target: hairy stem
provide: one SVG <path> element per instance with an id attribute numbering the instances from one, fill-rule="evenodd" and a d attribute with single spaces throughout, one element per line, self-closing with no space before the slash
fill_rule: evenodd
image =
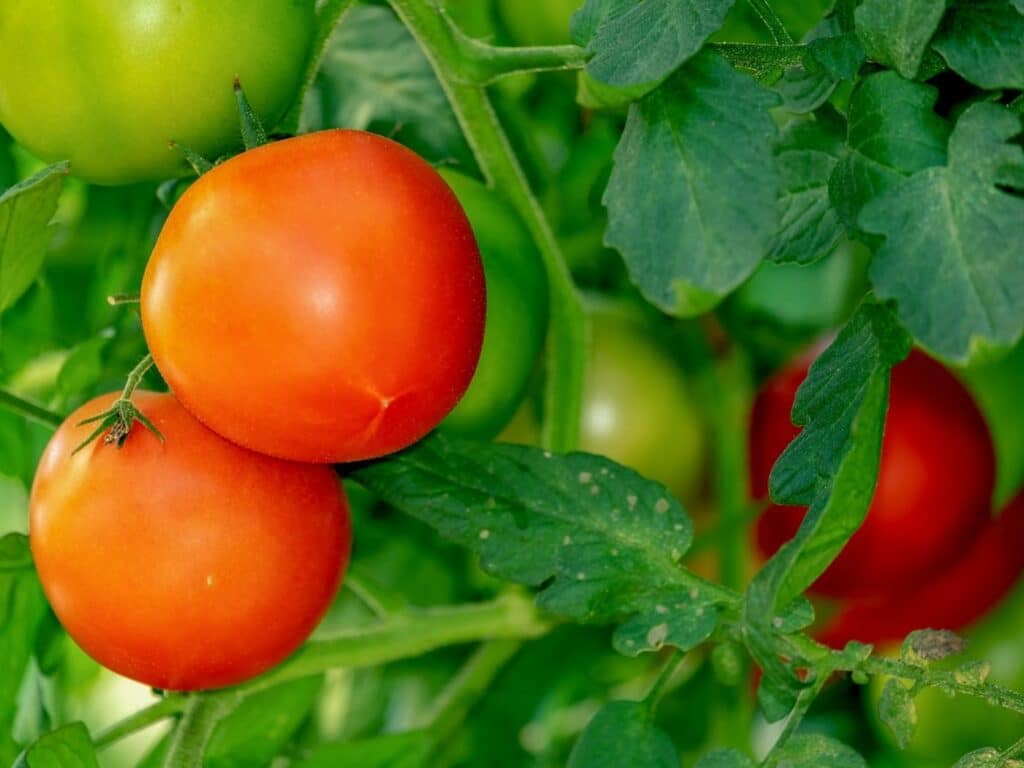
<path id="1" fill-rule="evenodd" d="M 466 65 L 463 50 L 444 17 L 426 0 L 390 0 L 392 7 L 418 41 L 444 89 L 467 140 L 488 182 L 511 202 L 529 229 L 544 259 L 550 286 L 550 325 L 547 353 L 545 407 L 542 439 L 547 448 L 558 451 L 572 450 L 578 444 L 587 332 L 583 306 L 555 237 L 515 155 L 482 85 L 467 81 L 461 72 Z"/>
<path id="2" fill-rule="evenodd" d="M 215 695 L 192 695 L 187 698 L 182 711 L 182 715 L 173 733 L 166 753 L 162 762 L 162 768 L 201 768 L 206 747 L 212 737 L 218 723 L 236 707 L 242 698 L 237 694 L 220 693 Z"/>
<path id="3" fill-rule="evenodd" d="M 779 17 L 767 0 L 748 0 L 749 4 L 768 29 L 772 36 L 776 44 L 790 44 L 794 42 L 792 37 Z"/>

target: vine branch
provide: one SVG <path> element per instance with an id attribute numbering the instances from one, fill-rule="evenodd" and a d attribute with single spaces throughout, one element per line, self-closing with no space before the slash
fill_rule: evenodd
<path id="1" fill-rule="evenodd" d="M 25 417 L 44 426 L 56 429 L 63 423 L 63 417 L 56 413 L 44 407 L 26 399 L 0 386 L 0 407 Z"/>

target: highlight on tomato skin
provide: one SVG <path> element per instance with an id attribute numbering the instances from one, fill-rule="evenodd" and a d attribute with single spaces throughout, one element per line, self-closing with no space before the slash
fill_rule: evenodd
<path id="1" fill-rule="evenodd" d="M 330 130 L 283 140 L 244 153 L 206 172 L 179 200 L 165 224 L 146 270 L 141 291 L 142 325 L 155 362 L 178 399 L 203 423 L 241 446 L 286 459 L 313 462 L 349 462 L 390 454 L 422 438 L 455 407 L 474 375 L 484 335 L 486 292 L 484 273 L 473 231 L 453 191 L 427 162 L 394 141 L 363 131 Z"/>
<path id="2" fill-rule="evenodd" d="M 137 423 L 121 449 L 98 440 L 74 452 L 92 428 L 79 422 L 106 409 L 118 396 L 113 393 L 94 399 L 71 414 L 50 441 L 39 464 L 30 496 L 30 543 L 41 583 L 57 617 L 73 639 L 97 661 L 122 675 L 163 690 L 203 690 L 238 684 L 281 662 L 307 638 L 330 606 L 348 562 L 352 537 L 348 504 L 339 480 L 330 467 L 293 463 L 251 452 L 225 440 L 197 422 L 171 395 L 138 391 L 132 400 L 160 431 L 164 440 Z"/>
<path id="3" fill-rule="evenodd" d="M 964 386 L 940 364 L 916 350 L 906 360 L 893 368 L 877 486 L 865 520 L 841 553 L 812 587 L 816 594 L 840 598 L 864 597 L 890 593 L 895 584 L 911 587 L 926 583 L 962 553 L 964 547 L 982 531 L 989 519 L 995 476 L 995 458 L 991 437 L 981 412 Z M 751 491 L 755 498 L 765 498 L 771 466 L 799 430 L 789 419 L 797 389 L 806 376 L 811 360 L 804 358 L 771 378 L 759 392 L 752 413 L 750 427 Z M 756 524 L 756 540 L 762 555 L 770 555 L 795 534 L 806 511 L 802 508 L 772 504 L 763 513 Z"/>
<path id="4" fill-rule="evenodd" d="M 920 587 L 907 590 L 894 589 L 894 594 L 845 602 L 838 607 L 837 613 L 816 631 L 816 636 L 831 647 L 842 648 L 850 640 L 876 644 L 899 642 L 913 631 L 928 628 L 961 631 L 987 614 L 1011 592 L 1024 570 L 1024 493 L 1020 493 L 984 527 L 958 558 Z"/>

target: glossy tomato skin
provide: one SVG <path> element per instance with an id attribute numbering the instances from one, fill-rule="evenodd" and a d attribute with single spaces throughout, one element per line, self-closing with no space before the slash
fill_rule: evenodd
<path id="1" fill-rule="evenodd" d="M 983 418 L 967 391 L 945 368 L 917 350 L 893 369 L 888 412 L 881 452 L 879 479 L 866 519 L 839 556 L 814 585 L 816 593 L 838 597 L 857 597 L 890 593 L 896 584 L 908 588 L 923 582 L 955 560 L 989 519 L 995 468 L 992 442 Z M 750 448 L 752 491 L 756 498 L 766 497 L 769 471 L 776 458 L 798 431 L 788 419 L 797 388 L 805 377 L 809 361 L 804 360 L 768 382 L 756 399 L 751 419 Z M 769 556 L 794 535 L 804 515 L 804 508 L 771 505 L 757 523 L 757 540 L 762 553 Z"/>
<path id="2" fill-rule="evenodd" d="M 58 618 L 75 641 L 101 664 L 152 687 L 173 690 L 210 689 L 239 683 L 281 662 L 310 634 L 332 601 L 349 557 L 351 533 L 347 502 L 338 479 L 328 467 L 287 462 L 245 450 L 214 434 L 189 415 L 171 395 L 137 392 L 134 401 L 162 432 L 165 442 L 137 424 L 121 449 L 97 441 L 73 454 L 90 429 L 77 423 L 106 409 L 118 395 L 112 393 L 93 400 L 69 416 L 47 446 L 37 470 L 30 499 L 30 542 L 41 583 Z"/>
<path id="3" fill-rule="evenodd" d="M 453 192 L 428 163 L 394 141 L 362 131 L 330 130 L 277 142 L 237 156 L 202 176 L 172 209 L 146 269 L 141 292 L 142 323 L 155 362 L 178 399 L 203 423 L 236 443 L 273 456 L 308 462 L 346 462 L 389 454 L 421 438 L 452 410 L 470 383 L 479 357 L 485 324 L 485 277 L 472 229 Z"/>
<path id="4" fill-rule="evenodd" d="M 547 328 L 548 290 L 545 267 L 529 233 L 511 207 L 480 182 L 452 170 L 442 169 L 440 174 L 456 194 L 472 225 L 481 252 L 487 287 L 486 323 L 482 351 L 472 382 L 456 408 L 444 420 L 441 427 L 448 432 L 490 440 L 508 423 L 522 399 L 542 345 Z"/>
<path id="5" fill-rule="evenodd" d="M 239 143 L 239 119 L 231 83 L 237 74 L 254 109 L 271 127 L 282 117 L 297 92 L 311 45 L 315 27 L 314 0 L 220 0 L 216 2 L 157 0 L 122 0 L 112 3 L 71 0 L 8 0 L 0 5 L 0 122 L 29 150 L 47 160 L 70 160 L 72 172 L 93 183 L 118 184 L 171 177 L 185 170 L 181 153 L 168 147 L 171 140 L 212 158 Z"/>
<path id="6" fill-rule="evenodd" d="M 947 567 L 916 588 L 902 591 L 896 586 L 892 593 L 879 597 L 849 601 L 840 606 L 837 612 L 816 634 L 821 641 L 839 649 L 852 640 L 876 644 L 900 642 L 913 631 L 927 628 L 960 631 L 970 627 L 1002 601 L 1020 579 L 1024 566 L 1024 493 L 1016 497 L 997 517 L 988 522 L 960 556 Z"/>
<path id="7" fill-rule="evenodd" d="M 685 503 L 692 503 L 698 496 L 705 466 L 705 451 L 703 427 L 687 378 L 669 354 L 642 324 L 612 311 L 599 311 L 591 314 L 591 335 L 583 395 L 583 409 L 580 442 L 581 450 L 604 455 L 664 484 Z"/>

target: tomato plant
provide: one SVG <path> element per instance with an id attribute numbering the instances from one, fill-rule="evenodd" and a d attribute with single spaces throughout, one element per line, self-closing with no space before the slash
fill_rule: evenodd
<path id="1" fill-rule="evenodd" d="M 424 436 L 454 407 L 466 389 L 477 365 L 484 331 L 485 297 L 484 275 L 473 232 L 453 192 L 429 165 L 396 143 L 366 132 L 331 131 L 285 140 L 244 154 L 206 173 L 176 205 L 160 235 L 143 280 L 141 302 L 143 329 L 157 365 L 180 401 L 205 424 L 243 446 L 293 460 L 328 462 L 360 460 L 393 452 Z M 215 236 L 209 229 L 211 217 L 231 224 Z M 245 375 L 246 388 L 235 385 Z"/>
<path id="2" fill-rule="evenodd" d="M 0 121 L 24 146 L 47 160 L 70 160 L 72 171 L 86 180 L 110 184 L 161 179 L 184 171 L 183 155 L 167 145 L 173 141 L 199 153 L 217 154 L 237 143 L 238 121 L 231 81 L 239 77 L 259 114 L 274 125 L 292 102 L 304 70 L 314 34 L 314 0 L 269 0 L 256 9 L 238 0 L 214 4 L 142 0 L 101 7 L 62 0 L 42 6 L 25 2 L 6 3 L 0 14 Z"/>
<path id="3" fill-rule="evenodd" d="M 547 279 L 543 264 L 530 236 L 513 210 L 480 182 L 454 171 L 442 169 L 441 175 L 456 194 L 470 221 L 479 246 L 486 279 L 487 305 L 483 345 L 472 381 L 456 408 L 444 419 L 443 428 L 452 432 L 486 438 L 493 437 L 506 425 L 522 399 L 542 345 L 547 327 Z"/>
<path id="4" fill-rule="evenodd" d="M 143 429 L 132 432 L 121 449 L 96 442 L 74 451 L 91 429 L 79 422 L 112 403 L 118 395 L 106 395 L 78 408 L 55 434 L 42 456 L 30 499 L 30 539 L 40 581 L 58 618 L 78 644 L 104 665 L 151 686 L 175 691 L 218 688 L 245 680 L 284 660 L 310 633 L 329 606 L 347 562 L 351 538 L 347 504 L 337 479 L 329 469 L 277 460 L 239 448 L 199 424 L 171 395 L 142 392 L 135 394 L 136 405 L 161 432 L 163 440 Z"/>
<path id="5" fill-rule="evenodd" d="M 1008 768 L 1023 759 L 1024 682 L 1014 647 L 1020 600 L 1024 442 L 1018 399 L 1024 380 L 1024 5 L 1018 0 L 271 0 L 261 3 L 134 0 L 119 4 L 5 1 L 0 14 L 0 764 L 124 768 L 478 768 L 820 768 Z"/>
<path id="6" fill-rule="evenodd" d="M 964 387 L 938 363 L 915 351 L 907 360 L 894 368 L 877 484 L 865 521 L 839 556 L 814 585 L 821 594 L 848 597 L 892 592 L 892 584 L 919 584 L 927 581 L 956 557 L 979 532 L 989 517 L 994 477 L 994 456 L 990 437 L 982 415 Z M 751 417 L 751 478 L 753 494 L 763 497 L 768 489 L 768 473 L 783 449 L 798 434 L 789 417 L 798 388 L 807 375 L 806 359 L 779 373 L 760 392 Z M 773 504 L 762 514 L 756 530 L 761 551 L 771 555 L 796 532 L 806 510 Z"/>

